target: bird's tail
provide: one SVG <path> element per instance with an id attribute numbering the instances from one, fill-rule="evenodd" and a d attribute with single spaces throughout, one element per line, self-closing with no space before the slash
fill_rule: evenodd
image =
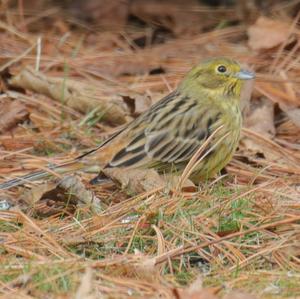
<path id="1" fill-rule="evenodd" d="M 54 166 L 50 166 L 47 171 L 39 171 L 33 172 L 23 176 L 15 178 L 16 179 L 9 180 L 0 184 L 0 190 L 8 189 L 14 187 L 30 182 L 37 181 L 35 180 L 43 179 L 60 174 L 65 174 L 67 173 L 76 171 L 85 168 L 85 164 L 82 161 L 78 160 L 73 160 L 73 161 L 65 163 L 60 165 Z"/>

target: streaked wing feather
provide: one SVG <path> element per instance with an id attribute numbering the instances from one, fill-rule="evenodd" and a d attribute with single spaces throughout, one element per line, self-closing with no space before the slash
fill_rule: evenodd
<path id="1" fill-rule="evenodd" d="M 201 145 L 207 135 L 203 135 L 203 138 L 200 140 L 195 137 L 188 136 L 183 134 L 186 132 L 182 131 L 183 135 L 177 137 L 173 136 L 175 135 L 173 130 L 168 133 L 168 143 L 161 139 L 163 135 L 157 132 L 157 136 L 152 136 L 151 141 L 152 139 L 152 144 L 157 144 L 157 147 L 149 147 L 147 142 L 145 149 L 148 155 L 155 160 L 163 162 L 172 163 L 177 163 L 189 160 Z M 153 140 L 156 138 L 161 142 L 159 144 L 158 142 L 154 143 Z"/>
<path id="2" fill-rule="evenodd" d="M 155 105 L 141 118 L 136 119 L 128 129 L 136 130 L 136 134 L 132 138 L 128 145 L 117 153 L 107 167 L 138 167 L 146 165 L 155 161 L 159 162 L 176 163 L 184 162 L 189 160 L 203 143 L 210 134 L 218 119 L 218 116 L 210 117 L 205 109 L 201 109 L 198 101 L 192 99 L 187 96 L 181 96 L 174 93 L 165 98 L 165 102 L 161 101 Z"/>

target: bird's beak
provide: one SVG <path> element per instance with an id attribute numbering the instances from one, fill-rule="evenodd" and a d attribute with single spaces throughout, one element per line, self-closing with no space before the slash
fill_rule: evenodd
<path id="1" fill-rule="evenodd" d="M 256 73 L 245 70 L 241 70 L 241 71 L 234 74 L 234 77 L 242 80 L 250 80 L 255 78 L 255 74 Z"/>

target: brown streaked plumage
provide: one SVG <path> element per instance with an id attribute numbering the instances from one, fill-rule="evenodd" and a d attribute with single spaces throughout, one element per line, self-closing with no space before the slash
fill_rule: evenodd
<path id="1" fill-rule="evenodd" d="M 224 135 L 228 133 L 228 137 L 223 140 L 197 166 L 191 176 L 192 180 L 197 180 L 210 177 L 225 166 L 231 158 L 238 143 L 242 122 L 241 114 L 239 106 L 243 80 L 251 79 L 255 76 L 248 71 L 243 71 L 238 63 L 228 58 L 215 58 L 204 61 L 190 71 L 179 85 L 177 89 L 159 101 L 148 110 L 105 141 L 97 148 L 79 157 L 75 160 L 67 164 L 54 167 L 53 170 L 62 173 L 84 168 L 91 165 L 97 164 L 104 168 L 154 168 L 161 172 L 168 172 L 174 169 L 180 173 L 194 154 L 205 141 L 218 127 L 223 126 L 212 139 L 210 146 L 212 146 Z M 20 178 L 0 184 L 0 190 L 21 184 L 25 181 L 38 179 L 48 175 L 44 172 L 37 172 Z"/>

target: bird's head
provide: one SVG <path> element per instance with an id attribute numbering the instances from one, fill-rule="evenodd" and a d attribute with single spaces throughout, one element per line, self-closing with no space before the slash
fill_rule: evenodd
<path id="1" fill-rule="evenodd" d="M 224 96 L 233 96 L 239 97 L 241 93 L 242 86 L 244 81 L 253 79 L 256 75 L 254 73 L 246 70 L 243 70 L 239 64 L 235 61 L 231 59 L 220 57 L 222 58 L 214 58 L 206 60 L 202 62 L 196 66 L 189 72 L 181 83 L 180 88 L 187 89 L 193 89 L 198 90 L 200 89 L 207 93 L 212 94 Z"/>

